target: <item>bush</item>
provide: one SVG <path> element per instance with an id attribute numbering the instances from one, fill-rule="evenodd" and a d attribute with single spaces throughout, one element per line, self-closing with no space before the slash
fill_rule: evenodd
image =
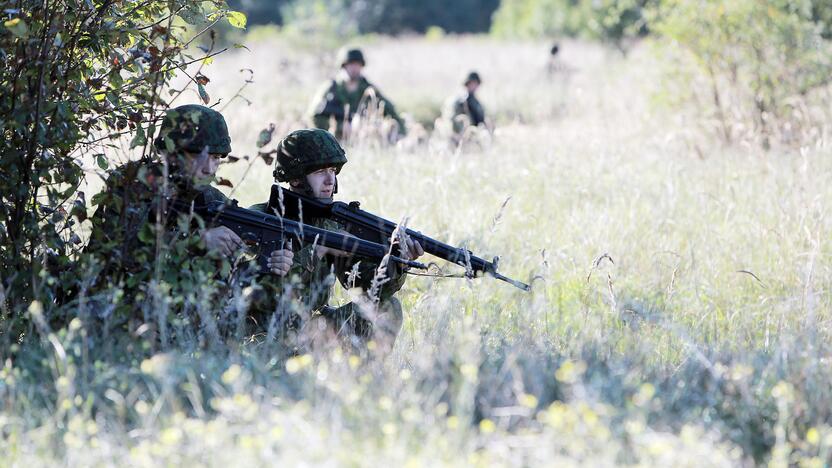
<path id="1" fill-rule="evenodd" d="M 0 30 L 0 58 L 4 62 L 0 76 L 0 124 L 3 134 L 0 164 L 0 298 L 0 346 L 17 340 L 26 329 L 22 318 L 32 302 L 48 306 L 56 304 L 77 279 L 72 269 L 82 243 L 77 226 L 88 216 L 85 195 L 76 191 L 83 180 L 82 160 L 93 159 L 102 170 L 110 167 L 107 151 L 117 148 L 110 141 L 131 134 L 130 147 L 145 156 L 153 155 L 151 143 L 158 119 L 172 97 L 181 93 L 165 87 L 175 72 L 214 53 L 211 26 L 227 16 L 232 24 L 244 26 L 244 15 L 228 11 L 223 0 L 204 2 L 192 0 L 151 0 L 135 4 L 109 1 L 44 2 L 29 0 L 17 2 L 17 8 L 4 10 L 9 15 Z M 199 83 L 201 96 L 207 101 L 208 95 Z"/>
<path id="2" fill-rule="evenodd" d="M 803 8 L 804 3 L 785 0 L 715 0 L 694 3 L 681 0 L 665 0 L 655 11 L 652 27 L 665 41 L 660 42 L 683 53 L 685 67 L 673 69 L 671 79 L 680 79 L 679 72 L 692 72 L 709 83 L 710 96 L 699 97 L 689 94 L 686 100 L 697 100 L 698 107 L 705 110 L 701 117 L 715 120 L 723 140 L 729 143 L 740 138 L 751 138 L 767 148 L 775 141 L 790 144 L 801 144 L 818 136 L 817 128 L 828 117 L 821 107 L 829 107 L 828 99 L 819 100 L 815 94 L 832 80 L 832 56 L 829 42 L 822 38 L 825 25 L 815 22 L 822 9 Z M 687 86 L 682 83 L 679 90 Z"/>
<path id="3" fill-rule="evenodd" d="M 644 35 L 648 32 L 644 17 L 650 0 L 503 0 L 494 15 L 491 32 L 496 35 L 507 37 L 548 38 L 564 36 L 582 37 L 607 41 L 625 52 L 628 39 Z"/>

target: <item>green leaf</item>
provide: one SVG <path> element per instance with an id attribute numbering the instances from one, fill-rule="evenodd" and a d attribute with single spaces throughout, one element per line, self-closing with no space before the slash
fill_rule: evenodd
<path id="1" fill-rule="evenodd" d="M 106 170 L 108 167 L 108 162 L 104 154 L 98 154 L 94 157 L 96 157 L 96 162 L 99 168 L 103 169 L 101 170 Z"/>
<path id="2" fill-rule="evenodd" d="M 155 240 L 155 235 L 153 231 L 152 227 L 150 223 L 145 223 L 142 227 L 138 233 L 138 237 L 140 241 L 150 244 Z"/>
<path id="3" fill-rule="evenodd" d="M 202 10 L 197 6 L 191 5 L 182 10 L 178 15 L 181 18 L 188 24 L 195 25 L 205 20 L 205 16 Z"/>
<path id="4" fill-rule="evenodd" d="M 271 142 L 275 128 L 275 124 L 271 124 L 268 128 L 261 131 L 258 137 L 256 145 L 259 149 Z"/>
<path id="5" fill-rule="evenodd" d="M 241 12 L 235 11 L 228 11 L 226 15 L 229 23 L 234 27 L 242 29 L 246 29 L 247 18 L 245 14 Z"/>
<path id="6" fill-rule="evenodd" d="M 130 148 L 132 149 L 136 147 L 145 145 L 147 141 L 146 135 L 143 127 L 139 125 L 137 128 L 136 133 L 130 144 Z"/>
<path id="7" fill-rule="evenodd" d="M 19 18 L 13 18 L 15 19 L 8 20 L 4 22 L 4 27 L 10 31 L 14 35 L 21 38 L 25 38 L 28 33 L 28 28 L 25 22 Z M 245 24 L 245 16 L 244 19 Z"/>

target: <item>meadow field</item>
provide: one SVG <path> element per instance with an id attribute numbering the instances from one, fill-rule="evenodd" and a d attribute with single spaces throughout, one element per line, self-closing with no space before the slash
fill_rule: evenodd
<path id="1" fill-rule="evenodd" d="M 435 38 L 368 38 L 360 42 L 369 61 L 365 73 L 412 121 L 411 137 L 394 148 L 371 140 L 354 141 L 346 148 L 349 161 L 339 176 L 339 199 L 361 201 L 362 207 L 488 258 L 499 255 L 502 273 L 533 285 L 528 293 L 493 279 L 410 277 L 400 294 L 406 322 L 391 355 L 381 363 L 343 354 L 275 359 L 277 343 L 181 333 L 162 349 L 135 341 L 98 339 L 78 322 L 58 334 L 42 324 L 43 342 L 0 364 L 0 466 L 622 466 L 827 466 L 832 458 L 832 223 L 832 151 L 827 127 L 809 147 L 763 150 L 751 140 L 724 144 L 689 109 L 667 105 L 676 89 L 661 72 L 668 66 L 651 43 L 640 44 L 626 56 L 593 43 L 564 41 L 560 70 L 547 73 L 548 43 L 498 41 L 484 36 Z M 256 156 L 259 131 L 275 123 L 275 139 L 301 126 L 310 98 L 333 71 L 334 50 L 311 47 L 272 34 L 250 35 L 246 47 L 220 55 L 202 71 L 211 79 L 206 89 L 229 123 L 235 155 L 246 158 L 219 170 L 235 187 L 222 189 L 245 205 L 266 200 L 272 169 Z M 430 124 L 470 68 L 483 75 L 480 97 L 497 130 L 457 149 L 429 132 Z M 199 101 L 194 91 L 173 104 Z M 91 173 L 89 192 L 101 186 Z M 348 292 L 338 291 L 337 301 L 348 301 Z"/>

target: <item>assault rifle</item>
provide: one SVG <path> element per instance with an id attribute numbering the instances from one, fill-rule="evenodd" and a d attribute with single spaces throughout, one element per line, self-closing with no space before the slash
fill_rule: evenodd
<path id="1" fill-rule="evenodd" d="M 272 186 L 268 207 L 282 213 L 285 219 L 301 220 L 305 216 L 316 218 L 328 218 L 344 224 L 348 232 L 362 239 L 387 246 L 397 226 L 395 223 L 360 209 L 360 203 L 355 201 L 348 203 L 335 201 L 327 202 L 285 189 L 276 184 Z M 497 271 L 499 256 L 490 261 L 473 255 L 469 250 L 448 245 L 411 229 L 406 229 L 406 233 L 410 238 L 419 242 L 427 253 L 466 268 L 466 277 L 474 277 L 485 274 L 506 282 L 525 291 L 530 291 L 529 285 L 502 275 Z"/>
<path id="2" fill-rule="evenodd" d="M 171 207 L 175 212 L 188 214 L 192 212 L 199 215 L 207 224 L 227 227 L 236 233 L 245 244 L 256 248 L 258 263 L 262 271 L 268 271 L 267 259 L 272 251 L 284 248 L 286 241 L 294 239 L 298 245 L 307 244 L 316 244 L 350 253 L 355 256 L 382 261 L 390 252 L 384 245 L 342 233 L 322 229 L 292 220 L 238 207 L 236 199 L 227 204 L 222 202 L 201 203 L 198 199 L 191 203 L 180 200 L 172 201 Z M 404 259 L 394 255 L 389 255 L 389 260 L 406 266 L 427 270 L 427 266 L 421 263 Z"/>

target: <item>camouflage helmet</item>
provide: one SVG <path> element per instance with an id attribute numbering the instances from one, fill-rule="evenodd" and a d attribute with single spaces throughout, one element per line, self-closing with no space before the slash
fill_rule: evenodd
<path id="1" fill-rule="evenodd" d="M 340 67 L 344 67 L 347 64 L 353 62 L 359 62 L 362 66 L 366 66 L 366 64 L 362 50 L 358 49 L 342 49 L 338 55 L 338 63 Z"/>
<path id="2" fill-rule="evenodd" d="M 333 135 L 322 129 L 303 129 L 293 131 L 279 142 L 276 149 L 276 163 L 273 175 L 278 182 L 286 182 L 302 178 L 306 175 L 324 167 L 336 167 L 336 174 L 347 161 L 344 149 L 339 144 Z"/>
<path id="3" fill-rule="evenodd" d="M 172 153 L 178 151 L 185 151 L 199 153 L 207 148 L 208 153 L 215 153 L 226 154 L 231 152 L 231 141 L 225 120 L 219 112 L 204 106 L 189 104 L 170 109 L 166 113 L 158 135 L 154 142 L 157 150 Z"/>
<path id="4" fill-rule="evenodd" d="M 475 80 L 478 84 L 482 83 L 480 75 L 476 71 L 472 71 L 467 74 L 467 75 L 463 83 L 465 85 Z"/>

